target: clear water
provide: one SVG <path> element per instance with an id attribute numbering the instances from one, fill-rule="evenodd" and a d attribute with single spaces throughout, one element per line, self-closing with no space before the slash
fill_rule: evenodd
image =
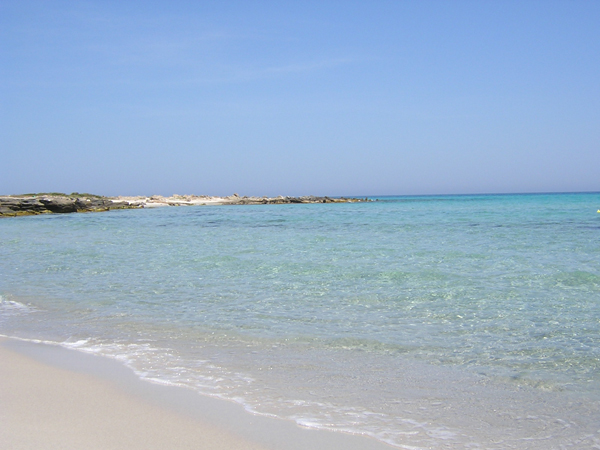
<path id="1" fill-rule="evenodd" d="M 200 393 L 236 400 L 253 412 L 289 418 L 303 425 L 367 434 L 401 448 L 502 449 L 600 448 L 600 213 L 600 194 L 580 194 L 387 197 L 371 203 L 341 204 L 187 207 L 0 219 L 0 334 L 50 342 L 120 359 L 147 379 L 190 387 Z"/>

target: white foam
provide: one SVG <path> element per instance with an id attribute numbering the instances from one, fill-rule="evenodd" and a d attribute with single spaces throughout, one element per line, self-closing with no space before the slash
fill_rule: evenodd
<path id="1" fill-rule="evenodd" d="M 396 447 L 411 450 L 429 448 L 435 441 L 441 446 L 463 445 L 465 441 L 477 442 L 461 430 L 423 421 L 409 413 L 393 415 L 374 411 L 360 407 L 341 406 L 333 403 L 295 398 L 286 400 L 271 396 L 254 383 L 254 379 L 246 374 L 229 371 L 222 367 L 200 359 L 192 361 L 182 357 L 173 349 L 159 347 L 148 341 L 134 343 L 110 341 L 90 338 L 59 342 L 45 340 L 16 338 L 24 341 L 59 346 L 87 353 L 102 355 L 120 361 L 133 370 L 138 377 L 152 383 L 190 388 L 199 394 L 233 401 L 241 405 L 250 413 L 262 416 L 287 418 L 306 428 L 329 430 L 372 437 Z M 538 417 L 531 415 L 518 416 L 523 420 L 536 421 Z"/>
<path id="2" fill-rule="evenodd" d="M 34 312 L 38 310 L 30 305 L 25 304 L 17 301 L 4 299 L 4 297 L 0 295 L 0 312 L 4 315 L 24 314 Z"/>

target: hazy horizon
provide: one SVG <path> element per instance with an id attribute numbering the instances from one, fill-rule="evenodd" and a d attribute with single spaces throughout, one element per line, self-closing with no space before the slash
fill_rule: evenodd
<path id="1" fill-rule="evenodd" d="M 600 194 L 600 191 L 565 191 L 561 192 L 492 192 L 470 193 L 441 193 L 419 194 L 322 194 L 321 196 L 328 196 L 334 198 L 340 197 L 355 198 L 412 197 L 432 197 L 455 196 L 481 196 L 526 195 L 558 195 L 581 194 Z M 46 192 L 6 193 L 0 194 L 10 196 L 49 195 L 57 194 L 55 195 L 78 196 L 93 195 L 109 197 L 150 197 L 155 195 L 164 197 L 196 195 L 201 196 L 205 195 L 215 197 L 224 197 L 236 195 L 243 196 L 247 194 L 237 192 L 231 193 L 210 194 L 186 192 L 187 193 L 161 193 L 123 194 L 107 195 L 102 193 L 86 192 L 81 192 L 75 191 L 70 193 L 66 192 L 50 191 Z M 282 192 L 281 194 L 266 196 L 267 197 L 276 197 L 280 195 L 294 197 L 310 196 L 314 194 L 308 194 L 288 195 Z M 263 197 L 263 195 L 248 195 L 248 197 Z"/>

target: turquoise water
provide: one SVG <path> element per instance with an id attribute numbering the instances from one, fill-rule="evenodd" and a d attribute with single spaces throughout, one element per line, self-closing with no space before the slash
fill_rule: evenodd
<path id="1" fill-rule="evenodd" d="M 160 382 L 184 385 L 201 393 L 235 400 L 253 412 L 286 417 L 303 425 L 363 433 L 403 448 L 600 448 L 600 213 L 600 194 L 579 194 L 383 197 L 372 203 L 340 204 L 182 207 L 86 214 L 25 217 L 0 220 L 0 334 L 27 339 L 41 340 L 117 358 L 131 366 L 140 376 Z"/>

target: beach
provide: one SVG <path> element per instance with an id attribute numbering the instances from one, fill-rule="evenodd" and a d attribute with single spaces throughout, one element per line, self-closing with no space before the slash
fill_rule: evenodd
<path id="1" fill-rule="evenodd" d="M 508 2 L 432 1 L 334 2 L 141 2 L 1 0 L 0 140 L 3 172 L 0 182 L 0 450 L 30 449 L 483 450 L 600 450 L 600 88 L 600 1 Z"/>
<path id="2" fill-rule="evenodd" d="M 0 415 L 0 448 L 15 450 L 86 449 L 90 450 L 143 449 L 261 450 L 276 449 L 286 450 L 343 448 L 347 449 L 384 450 L 391 447 L 363 437 L 330 432 L 302 429 L 291 422 L 248 414 L 240 406 L 226 401 L 202 397 L 186 389 L 149 383 L 140 380 L 134 373 L 117 362 L 52 346 L 1 339 L 0 344 Z"/>
<path id="3" fill-rule="evenodd" d="M 455 450 L 464 448 L 533 450 L 594 448 L 600 445 L 599 306 L 600 278 L 597 207 L 600 194 L 380 197 L 373 202 L 202 206 L 124 209 L 91 214 L 44 214 L 0 220 L 0 335 L 7 338 L 3 348 L 27 359 L 28 371 L 2 375 L 22 383 L 7 390 L 22 393 L 12 398 L 10 420 L 20 425 L 3 427 L 7 439 L 42 437 L 37 430 L 55 429 L 63 439 L 71 428 L 93 438 L 98 423 L 111 431 L 103 435 L 129 437 L 157 433 L 152 442 L 171 441 L 174 436 L 190 436 L 180 448 L 200 442 L 204 448 L 269 448 L 275 450 L 314 448 L 406 448 Z M 70 379 L 66 387 L 81 385 L 78 395 L 53 395 L 65 388 L 43 383 Z M 51 416 L 37 416 L 49 408 L 66 413 L 57 423 Z M 76 421 L 92 417 L 86 425 L 72 427 L 69 411 Z M 87 411 L 99 399 L 111 402 Z M 116 420 L 111 411 L 127 411 Z M 3 371 L 20 366 L 3 364 Z M 161 428 L 160 422 L 180 424 Z"/>

